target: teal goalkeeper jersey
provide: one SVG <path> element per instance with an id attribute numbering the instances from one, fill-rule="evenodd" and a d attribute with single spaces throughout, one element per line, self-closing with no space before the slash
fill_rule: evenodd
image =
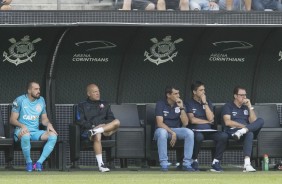
<path id="1" fill-rule="evenodd" d="M 30 101 L 26 94 L 24 95 L 22 95 L 16 98 L 13 103 L 12 112 L 20 113 L 19 114 L 19 116 L 18 121 L 26 126 L 29 130 L 30 131 L 34 131 L 39 129 L 39 123 L 40 117 L 42 114 L 46 114 L 46 106 L 44 98 L 42 97 L 39 98 L 34 101 Z"/>

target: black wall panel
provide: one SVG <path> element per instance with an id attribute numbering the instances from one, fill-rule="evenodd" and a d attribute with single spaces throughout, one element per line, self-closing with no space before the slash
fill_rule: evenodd
<path id="1" fill-rule="evenodd" d="M 1 60 L 0 63 L 0 86 L 1 90 L 0 95 L 0 103 L 12 103 L 15 98 L 20 95 L 26 92 L 25 88 L 27 81 L 32 80 L 37 80 L 41 85 L 41 95 L 45 96 L 45 85 L 46 71 L 55 46 L 57 41 L 56 39 L 59 32 L 61 28 L 33 28 L 13 27 L 11 28 L 1 28 L 0 31 L 0 51 L 1 55 L 0 56 Z"/>
<path id="2" fill-rule="evenodd" d="M 52 73 L 51 82 L 55 83 L 54 94 L 56 104 L 73 104 L 85 99 L 85 89 L 86 85 L 93 82 L 98 84 L 102 93 L 102 98 L 114 103 L 154 103 L 164 96 L 164 86 L 171 84 L 179 86 L 182 98 L 190 98 L 190 85 L 193 80 L 200 80 L 205 83 L 208 97 L 215 103 L 221 103 L 232 99 L 232 90 L 234 86 L 239 84 L 245 86 L 253 103 L 281 103 L 282 99 L 281 91 L 282 85 L 280 81 L 282 65 L 282 44 L 281 40 L 282 28 L 236 27 L 141 27 L 97 26 L 81 27 L 12 27 L 1 28 L 1 43 L 0 47 L 1 57 L 0 68 L 1 84 L 0 103 L 11 103 L 15 97 L 25 92 L 25 85 L 28 80 L 33 79 L 38 80 L 41 84 L 43 97 L 45 93 L 45 79 Z M 64 30 L 68 30 L 60 45 L 58 41 Z M 53 57 L 56 46 L 58 46 L 58 53 Z M 21 62 L 26 59 L 27 62 L 14 64 L 10 62 Z M 53 58 L 55 65 L 50 68 Z"/>
<path id="3" fill-rule="evenodd" d="M 201 34 L 201 29 L 193 28 L 172 28 L 158 27 L 156 28 L 140 28 L 133 41 L 132 46 L 128 52 L 123 67 L 121 86 L 122 91 L 121 93 L 120 102 L 125 103 L 136 103 L 140 102 L 145 103 L 153 103 L 164 97 L 164 90 L 166 85 L 177 85 L 180 89 L 181 95 L 184 99 L 185 88 L 191 60 L 191 56 L 194 51 L 194 47 Z"/>
<path id="4" fill-rule="evenodd" d="M 67 104 L 78 103 L 86 98 L 85 88 L 90 83 L 96 83 L 100 88 L 102 98 L 115 103 L 117 99 L 119 77 L 121 70 L 122 62 L 128 45 L 131 41 L 131 36 L 134 32 L 135 28 L 131 28 L 121 27 L 117 28 L 107 27 L 78 27 L 70 30 L 64 38 L 63 42 L 59 50 L 55 66 L 56 70 L 55 74 L 56 86 L 55 92 L 56 98 L 55 104 Z"/>
<path id="5" fill-rule="evenodd" d="M 206 85 L 206 92 L 208 96 L 213 102 L 222 103 L 233 99 L 233 95 L 232 94 L 234 86 L 239 85 L 247 88 L 248 98 L 252 96 L 253 83 L 257 65 L 257 59 L 261 46 L 269 32 L 269 29 L 242 28 L 235 27 L 231 28 L 208 28 L 198 44 L 198 48 L 193 57 L 193 64 L 192 68 L 193 72 L 192 80 L 202 80 Z"/>
<path id="6" fill-rule="evenodd" d="M 269 35 L 263 44 L 261 50 L 259 54 L 259 58 L 258 62 L 260 67 L 257 73 L 257 79 L 255 79 L 257 85 L 255 90 L 256 102 L 259 103 L 282 103 L 282 81 L 281 83 L 282 75 L 282 29 L 273 29 L 269 34 Z"/>

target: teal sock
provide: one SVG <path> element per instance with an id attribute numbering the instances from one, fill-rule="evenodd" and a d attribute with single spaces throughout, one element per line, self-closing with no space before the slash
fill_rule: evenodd
<path id="1" fill-rule="evenodd" d="M 43 151 L 38 161 L 36 161 L 42 164 L 50 154 L 54 148 L 55 145 L 57 141 L 57 136 L 49 136 L 47 142 L 44 147 L 43 150 Z"/>
<path id="2" fill-rule="evenodd" d="M 24 157 L 26 161 L 26 163 L 32 163 L 32 161 L 30 155 L 30 151 L 31 147 L 30 142 L 30 137 L 29 135 L 25 135 L 21 137 L 21 146 Z"/>

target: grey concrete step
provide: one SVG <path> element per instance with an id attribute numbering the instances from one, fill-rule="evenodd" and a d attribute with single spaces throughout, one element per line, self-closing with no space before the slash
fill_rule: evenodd
<path id="1" fill-rule="evenodd" d="M 57 0 L 31 0 L 27 1 L 17 0 L 13 0 L 12 4 L 12 9 L 15 10 L 102 10 L 113 9 L 114 1 L 112 0 L 102 0 L 100 3 L 99 0 L 62 0 L 58 1 L 60 3 L 58 4 L 57 4 Z"/>

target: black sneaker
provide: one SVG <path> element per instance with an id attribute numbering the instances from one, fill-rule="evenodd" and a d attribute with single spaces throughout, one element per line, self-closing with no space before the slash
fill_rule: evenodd
<path id="1" fill-rule="evenodd" d="M 195 169 L 190 166 L 186 165 L 188 166 L 183 166 L 182 169 L 183 171 L 194 172 L 195 172 Z"/>
<path id="2" fill-rule="evenodd" d="M 212 164 L 210 171 L 215 172 L 222 172 L 223 170 L 220 165 L 220 162 L 215 162 L 215 164 Z"/>
<path id="3" fill-rule="evenodd" d="M 99 167 L 99 171 L 102 172 L 109 172 L 111 170 L 108 168 L 103 164 Z"/>
<path id="4" fill-rule="evenodd" d="M 199 171 L 199 165 L 197 161 L 195 161 L 191 164 L 192 168 L 196 171 Z"/>

